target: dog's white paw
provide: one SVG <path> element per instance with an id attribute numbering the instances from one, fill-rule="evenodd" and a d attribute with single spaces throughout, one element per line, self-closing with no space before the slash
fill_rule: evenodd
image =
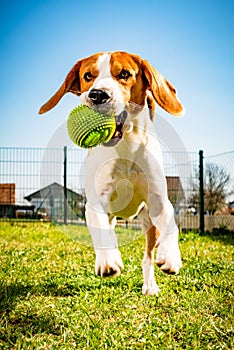
<path id="1" fill-rule="evenodd" d="M 175 238 L 168 235 L 169 236 L 164 239 L 158 240 L 157 244 L 157 248 L 156 263 L 160 268 L 163 272 L 170 274 L 178 274 L 181 267 L 182 267 L 182 263 L 181 258 L 178 242 Z"/>
<path id="2" fill-rule="evenodd" d="M 95 271 L 97 275 L 103 277 L 116 276 L 120 275 L 121 271 L 122 270 L 124 266 L 122 260 L 120 251 L 117 249 L 95 249 L 96 254 Z"/>
<path id="3" fill-rule="evenodd" d="M 154 273 L 154 267 L 152 259 L 152 256 L 151 258 L 145 253 L 142 263 L 142 269 L 144 281 L 142 288 L 142 294 L 145 295 L 155 295 L 157 296 L 160 290 L 155 280 Z"/>
<path id="4" fill-rule="evenodd" d="M 151 279 L 147 282 L 149 283 L 144 283 L 142 287 L 142 294 L 145 295 L 149 295 L 147 296 L 154 295 L 158 296 L 158 294 L 160 291 L 160 290 L 154 279 L 152 281 Z"/>

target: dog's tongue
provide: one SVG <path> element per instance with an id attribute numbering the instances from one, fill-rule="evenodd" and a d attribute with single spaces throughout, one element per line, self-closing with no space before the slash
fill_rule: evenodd
<path id="1" fill-rule="evenodd" d="M 115 146 L 122 138 L 123 132 L 122 134 L 122 129 L 125 121 L 127 117 L 127 113 L 128 112 L 124 111 L 123 112 L 119 114 L 119 115 L 115 117 L 116 121 L 116 129 L 111 139 L 107 143 L 103 143 L 103 145 L 108 147 Z"/>

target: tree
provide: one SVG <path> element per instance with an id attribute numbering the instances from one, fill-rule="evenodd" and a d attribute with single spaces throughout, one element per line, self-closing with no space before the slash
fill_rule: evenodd
<path id="1" fill-rule="evenodd" d="M 205 211 L 210 215 L 214 215 L 215 212 L 222 209 L 226 204 L 226 198 L 234 192 L 229 190 L 231 180 L 231 176 L 226 171 L 224 168 L 213 163 L 207 163 L 204 170 L 204 177 L 203 181 L 204 183 L 204 207 Z M 199 174 L 196 174 L 196 179 L 193 183 L 193 193 L 190 199 L 190 205 L 197 207 L 199 206 Z"/>

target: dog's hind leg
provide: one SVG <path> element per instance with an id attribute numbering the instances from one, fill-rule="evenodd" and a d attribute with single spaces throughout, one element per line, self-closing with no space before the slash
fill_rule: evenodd
<path id="1" fill-rule="evenodd" d="M 150 209 L 150 216 L 154 225 L 158 228 L 160 232 L 160 236 L 157 240 L 156 245 L 157 248 L 156 263 L 161 269 L 163 272 L 171 274 L 177 274 L 182 266 L 180 251 L 178 243 L 178 228 L 175 222 L 174 215 L 174 211 L 171 203 L 167 200 L 163 209 L 160 214 L 156 218 L 156 215 L 152 215 L 154 210 Z"/>
<path id="2" fill-rule="evenodd" d="M 150 219 L 147 207 L 145 206 L 141 212 L 139 216 L 142 220 L 142 228 L 144 235 L 145 233 L 146 244 L 144 256 L 142 262 L 142 270 L 144 282 L 143 281 L 142 291 L 143 295 L 157 295 L 160 290 L 155 280 L 154 273 L 154 253 L 157 240 L 160 234 L 156 227 L 152 223 Z"/>
<path id="3" fill-rule="evenodd" d="M 142 289 L 142 293 L 145 295 L 157 295 L 160 290 L 155 280 L 154 273 L 154 251 L 159 231 L 153 226 L 147 231 L 146 236 L 146 248 L 142 264 L 143 275 L 144 281 Z"/>

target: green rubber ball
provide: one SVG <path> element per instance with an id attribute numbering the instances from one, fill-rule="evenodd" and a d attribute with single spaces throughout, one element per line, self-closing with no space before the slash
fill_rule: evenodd
<path id="1" fill-rule="evenodd" d="M 116 125 L 114 116 L 106 115 L 92 109 L 85 105 L 79 105 L 72 110 L 69 115 L 67 122 L 67 127 L 68 133 L 72 141 L 77 145 L 84 148 L 88 148 L 95 147 L 102 143 L 107 143 L 112 137 L 116 129 Z"/>

